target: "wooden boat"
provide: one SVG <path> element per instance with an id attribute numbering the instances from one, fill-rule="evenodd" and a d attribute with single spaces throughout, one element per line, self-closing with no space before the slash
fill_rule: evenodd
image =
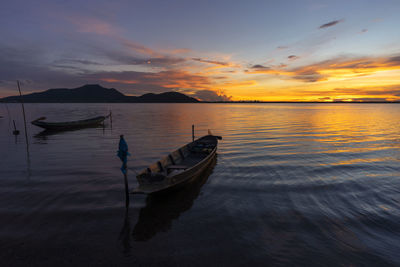
<path id="1" fill-rule="evenodd" d="M 198 139 L 178 149 L 147 168 L 137 175 L 139 186 L 130 193 L 142 193 L 146 194 L 163 193 L 177 188 L 196 178 L 209 166 L 216 154 L 218 142 L 222 137 L 209 134 Z"/>
<path id="2" fill-rule="evenodd" d="M 73 121 L 65 122 L 45 122 L 43 121 L 47 118 L 46 117 L 42 117 L 35 120 L 31 122 L 33 125 L 43 128 L 47 130 L 55 131 L 66 130 L 82 128 L 86 127 L 95 126 L 101 124 L 104 120 L 110 116 L 110 114 L 106 116 L 100 116 L 84 120 Z"/>

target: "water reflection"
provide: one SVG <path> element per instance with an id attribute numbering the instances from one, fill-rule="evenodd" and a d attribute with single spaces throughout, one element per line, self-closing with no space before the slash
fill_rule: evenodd
<path id="1" fill-rule="evenodd" d="M 125 212 L 124 222 L 120 232 L 118 240 L 122 248 L 122 251 L 124 255 L 128 255 L 130 254 L 131 244 L 131 239 L 130 235 L 131 229 L 129 213 L 129 207 L 126 207 Z"/>
<path id="2" fill-rule="evenodd" d="M 181 214 L 189 210 L 192 206 L 195 200 L 199 195 L 202 187 L 206 182 L 212 173 L 217 161 L 217 156 L 212 161 L 207 169 L 194 180 L 187 184 L 182 188 L 168 194 L 156 195 L 148 195 L 146 199 L 146 206 L 140 210 L 138 221 L 134 227 L 132 234 L 133 240 L 138 241 L 146 241 L 152 239 L 158 232 L 167 232 L 171 227 L 173 221 L 179 218 Z M 130 221 L 128 211 L 125 214 L 124 224 L 120 233 L 119 239 L 124 249 L 124 254 L 129 253 L 130 243 Z"/>
<path id="3" fill-rule="evenodd" d="M 320 265 L 368 265 L 368 263 L 400 265 L 399 249 L 400 217 L 399 209 L 400 167 L 400 105 L 347 104 L 155 104 L 114 104 L 113 133 L 107 128 L 103 136 L 101 129 L 84 129 L 72 132 L 56 133 L 42 132 L 29 146 L 32 174 L 30 183 L 26 181 L 25 143 L 22 135 L 17 136 L 18 145 L 6 120 L 0 120 L 0 222 L 0 239 L 8 244 L 1 258 L 13 262 L 5 265 L 21 265 L 33 262 L 55 265 L 61 261 L 76 264 L 84 262 L 97 262 L 103 265 L 125 265 L 132 264 L 141 266 L 173 264 L 207 266 L 212 261 L 217 265 L 297 265 L 313 262 Z M 193 185 L 165 199 L 133 197 L 131 205 L 140 201 L 143 206 L 132 206 L 126 214 L 121 199 L 123 190 L 119 159 L 115 156 L 118 144 L 119 134 L 125 134 L 132 155 L 128 165 L 134 170 L 139 170 L 190 140 L 192 123 L 196 126 L 196 137 L 206 133 L 208 128 L 225 137 L 218 147 L 218 163 L 205 187 Z M 53 120 L 64 120 L 97 114 L 105 109 L 104 104 L 31 104 L 28 120 L 49 113 Z M 15 104 L 13 111 L 16 121 L 21 122 L 20 106 Z M 30 134 L 35 134 L 43 130 L 31 125 Z M 16 251 L 20 262 L 15 263 Z"/>

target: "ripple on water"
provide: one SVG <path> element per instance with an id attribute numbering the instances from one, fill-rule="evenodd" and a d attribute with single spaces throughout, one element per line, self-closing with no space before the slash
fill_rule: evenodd
<path id="1" fill-rule="evenodd" d="M 113 109 L 113 128 L 95 128 L 50 135 L 36 135 L 41 131 L 30 125 L 30 161 L 28 165 L 24 140 L 18 137 L 16 143 L 8 128 L 0 121 L 0 143 L 0 216 L 0 238 L 7 241 L 0 255 L 4 259 L 15 259 L 17 250 L 21 262 L 56 263 L 108 262 L 111 258 L 114 264 L 160 265 L 167 264 L 204 266 L 216 263 L 222 266 L 233 265 L 333 265 L 399 265 L 400 234 L 400 164 L 399 105 L 287 104 L 211 104 L 197 105 L 175 104 L 166 105 L 82 104 L 27 104 L 28 120 L 48 114 L 49 120 L 74 119 L 100 114 Z M 209 128 L 217 135 L 224 136 L 218 147 L 217 161 L 201 183 L 167 199 L 149 198 L 145 196 L 131 196 L 131 208 L 124 211 L 123 177 L 119 169 L 121 164 L 116 155 L 119 134 L 125 134 L 130 150 L 128 178 L 131 186 L 135 185 L 135 173 L 191 140 L 191 124 L 196 124 L 196 137 L 205 134 Z M 19 114 L 19 106 L 10 105 L 11 114 Z"/>

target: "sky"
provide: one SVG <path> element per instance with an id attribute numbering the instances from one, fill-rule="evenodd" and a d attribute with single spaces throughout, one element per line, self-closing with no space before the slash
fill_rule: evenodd
<path id="1" fill-rule="evenodd" d="M 289 101 L 363 101 L 400 100 L 400 0 L 338 0 L 334 1 L 314 0 L 251 0 L 247 1 L 225 0 L 202 1 L 148 0 L 83 1 L 69 0 L 33 1 L 3 0 L 0 12 L 0 97 L 17 94 L 16 80 L 21 81 L 23 93 L 42 91 L 51 88 L 74 88 L 87 84 L 99 84 L 107 88 L 115 88 L 125 94 L 130 95 L 176 91 L 208 101 L 230 100 Z"/>

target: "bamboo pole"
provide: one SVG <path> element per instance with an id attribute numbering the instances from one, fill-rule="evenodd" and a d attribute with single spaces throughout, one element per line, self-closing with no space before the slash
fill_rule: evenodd
<path id="1" fill-rule="evenodd" d="M 23 98 L 20 87 L 19 81 L 17 81 L 18 88 L 21 100 L 22 108 L 24 123 L 25 134 L 26 142 L 27 161 L 27 165 L 28 179 L 31 175 L 30 164 L 30 160 L 29 145 L 27 129 L 26 122 L 26 118 L 24 106 Z"/>
<path id="2" fill-rule="evenodd" d="M 111 130 L 112 128 L 112 112 L 110 109 L 110 118 Z"/>
<path id="3" fill-rule="evenodd" d="M 19 81 L 17 81 L 18 88 L 21 100 L 22 108 L 23 117 L 24 121 L 25 137 L 26 138 L 27 150 L 28 150 L 29 143 L 28 142 L 28 137 L 26 123 L 26 119 L 24 105 L 23 99 L 20 87 Z"/>
<path id="4" fill-rule="evenodd" d="M 14 131 L 13 132 L 14 135 L 19 135 L 19 130 L 16 129 L 16 127 L 15 120 L 13 120 Z"/>
<path id="5" fill-rule="evenodd" d="M 128 185 L 127 172 L 127 168 L 124 174 L 125 189 L 126 203 L 126 207 L 129 207 L 129 192 Z"/>

